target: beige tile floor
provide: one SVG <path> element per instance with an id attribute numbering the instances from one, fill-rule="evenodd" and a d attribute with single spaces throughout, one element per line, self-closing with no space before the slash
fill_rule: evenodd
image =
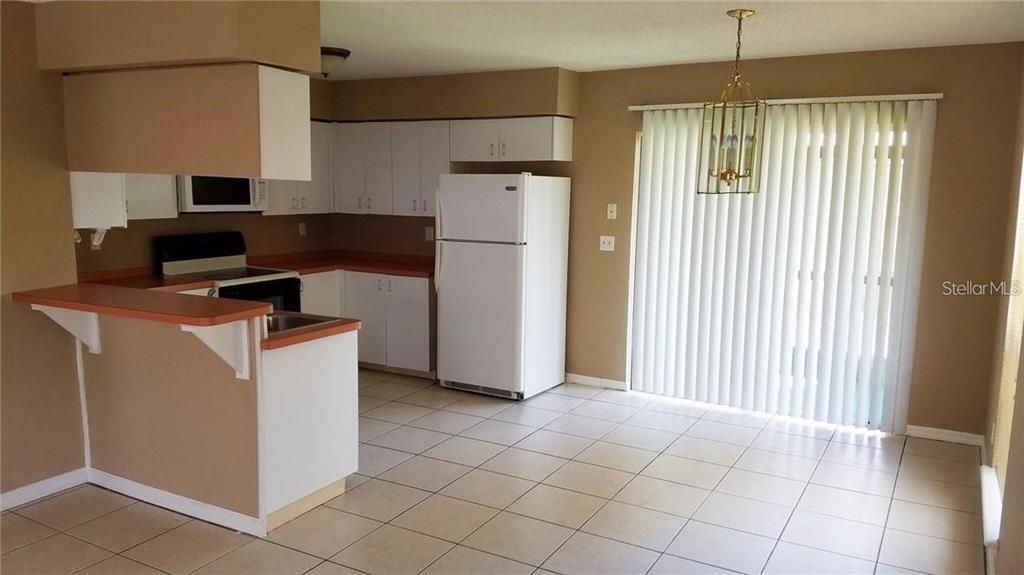
<path id="1" fill-rule="evenodd" d="M 977 448 L 873 434 L 641 394 L 617 392 L 569 384 L 519 403 L 441 389 L 422 380 L 365 371 L 360 373 L 360 469 L 345 494 L 273 531 L 262 541 L 87 485 L 2 514 L 0 570 L 5 574 L 270 574 L 274 575 L 411 574 L 762 574 L 861 573 L 866 574 L 983 573 Z"/>

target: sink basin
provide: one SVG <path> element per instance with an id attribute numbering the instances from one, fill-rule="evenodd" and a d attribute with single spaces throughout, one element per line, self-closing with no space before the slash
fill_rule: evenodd
<path id="1" fill-rule="evenodd" d="M 337 320 L 339 318 L 283 311 L 275 311 L 266 316 L 267 328 L 268 333 L 277 333 L 285 331 L 307 327 Z"/>

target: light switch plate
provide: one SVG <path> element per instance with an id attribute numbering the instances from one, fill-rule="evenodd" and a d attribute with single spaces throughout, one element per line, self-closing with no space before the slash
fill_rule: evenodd
<path id="1" fill-rule="evenodd" d="M 617 203 L 608 203 L 607 206 L 607 220 L 613 220 L 617 219 Z"/>
<path id="2" fill-rule="evenodd" d="M 615 236 L 609 236 L 601 235 L 600 240 L 599 247 L 600 251 L 607 251 L 611 252 L 614 251 L 615 240 Z"/>
<path id="3" fill-rule="evenodd" d="M 429 242 L 434 241 L 434 226 L 425 226 L 425 241 Z"/>

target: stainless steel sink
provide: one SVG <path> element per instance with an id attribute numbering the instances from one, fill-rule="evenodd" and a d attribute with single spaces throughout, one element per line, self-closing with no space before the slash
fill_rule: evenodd
<path id="1" fill-rule="evenodd" d="M 290 330 L 297 329 L 337 320 L 339 318 L 284 311 L 275 311 L 266 316 L 267 328 L 268 333 L 277 333 Z"/>

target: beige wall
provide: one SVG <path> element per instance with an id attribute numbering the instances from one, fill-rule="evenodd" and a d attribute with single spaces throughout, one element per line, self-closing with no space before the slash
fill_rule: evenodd
<path id="1" fill-rule="evenodd" d="M 73 337 L 40 313 L 9 300 L 9 292 L 75 282 L 75 263 L 72 238 L 70 199 L 63 134 L 61 82 L 58 74 L 36 72 L 33 3 L 1 2 L 0 9 L 2 24 L 0 118 L 4 133 L 0 146 L 0 187 L 3 191 L 0 200 L 0 277 L 2 338 L 0 404 L 0 451 L 0 490 L 6 491 L 82 467 L 83 446 Z"/>
<path id="2" fill-rule="evenodd" d="M 253 61 L 306 71 L 319 71 L 319 2 L 301 1 L 246 1 L 231 2 L 161 1 L 133 1 L 123 2 L 101 1 L 49 2 L 41 4 L 39 10 L 39 64 L 42 69 L 76 70 L 233 61 Z"/>
<path id="3" fill-rule="evenodd" d="M 151 239 L 160 235 L 220 231 L 241 231 L 245 237 L 248 255 L 265 255 L 326 250 L 332 248 L 332 232 L 335 215 L 328 214 L 284 216 L 264 216 L 252 213 L 229 214 L 181 214 L 177 219 L 143 220 L 129 220 L 127 228 L 110 229 L 100 251 L 91 250 L 86 240 L 77 245 L 75 253 L 80 273 L 152 266 Z M 299 236 L 298 229 L 300 221 L 306 224 L 306 236 Z"/>
<path id="4" fill-rule="evenodd" d="M 257 380 L 237 380 L 233 369 L 196 338 L 177 325 L 101 315 L 103 354 L 83 354 L 89 419 L 91 464 L 94 468 L 156 488 L 252 516 L 259 516 L 258 460 Z M 251 339 L 255 351 L 259 346 Z"/>
<path id="5" fill-rule="evenodd" d="M 916 352 L 909 423 L 983 434 L 993 349 L 993 330 L 999 306 L 997 298 L 943 298 L 940 286 L 945 279 L 987 281 L 1001 277 L 1006 236 L 1006 217 L 1013 191 L 1013 151 L 1022 45 L 1012 44 L 841 54 L 749 61 L 744 68 L 762 97 L 779 98 L 944 92 L 938 114 Z M 729 63 L 712 63 L 582 74 L 580 81 L 579 113 L 574 126 L 574 176 L 570 254 L 568 371 L 619 380 L 625 376 L 629 247 L 635 132 L 641 128 L 641 114 L 627 111 L 627 105 L 701 101 L 717 97 L 719 86 L 727 79 Z M 619 246 L 614 254 L 597 251 L 597 235 L 616 234 Z M 619 220 L 604 220 L 604 205 L 610 202 L 619 203 Z"/>

